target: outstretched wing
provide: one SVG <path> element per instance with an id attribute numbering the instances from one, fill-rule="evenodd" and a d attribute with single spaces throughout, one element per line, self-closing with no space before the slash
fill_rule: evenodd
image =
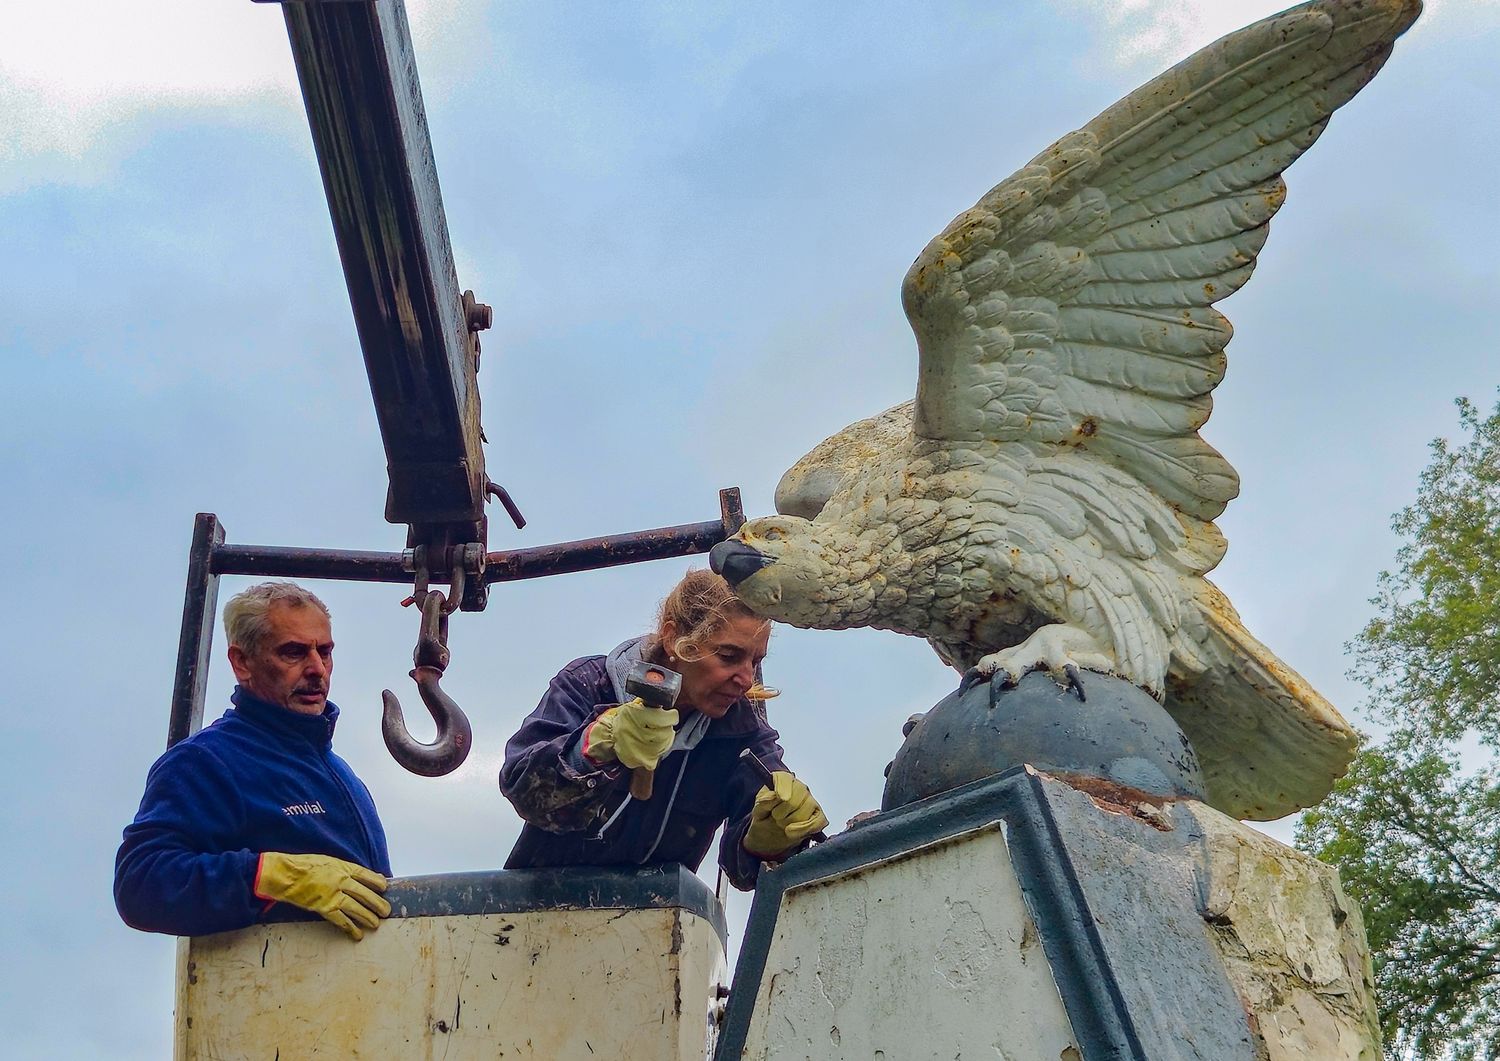
<path id="1" fill-rule="evenodd" d="M 922 437 L 951 441 L 1012 440 L 1076 447 L 1127 472 L 1186 516 L 1211 522 L 1239 489 L 1233 467 L 1196 434 L 1211 412 L 1211 392 L 1223 376 L 1230 323 L 1211 306 L 1246 283 L 1286 189 L 1279 174 L 1317 139 L 1332 113 L 1371 79 L 1420 10 L 1419 0 L 1317 0 L 1228 35 L 1134 92 L 993 189 L 928 245 L 904 279 L 903 302 L 919 344 L 921 362 L 913 429 Z"/>

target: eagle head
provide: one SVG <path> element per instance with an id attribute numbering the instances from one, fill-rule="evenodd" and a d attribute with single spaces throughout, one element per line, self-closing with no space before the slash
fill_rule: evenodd
<path id="1" fill-rule="evenodd" d="M 714 546 L 709 555 L 711 569 L 725 577 L 745 605 L 765 617 L 804 627 L 833 628 L 849 625 L 838 603 L 848 597 L 848 569 L 838 562 L 824 525 L 794 516 L 770 516 L 749 521 L 733 537 Z"/>

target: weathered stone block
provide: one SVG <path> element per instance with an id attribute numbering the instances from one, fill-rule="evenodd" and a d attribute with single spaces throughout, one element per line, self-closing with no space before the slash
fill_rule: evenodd
<path id="1" fill-rule="evenodd" d="M 1002 1057 L 1010 1061 L 1292 1061 L 1378 1061 L 1381 1050 L 1362 921 L 1330 868 L 1194 800 L 1174 800 L 1105 781 L 1021 768 L 886 812 L 762 875 L 740 959 L 718 1059 Z"/>
<path id="2" fill-rule="evenodd" d="M 1204 834 L 1200 873 L 1204 919 L 1234 988 L 1246 1006 L 1264 1058 L 1281 1061 L 1321 1058 L 1376 1061 L 1380 1058 L 1378 1022 L 1373 989 L 1373 975 L 1360 910 L 1343 891 L 1334 869 L 1202 805 L 1184 804 L 1180 811 L 1193 817 Z"/>

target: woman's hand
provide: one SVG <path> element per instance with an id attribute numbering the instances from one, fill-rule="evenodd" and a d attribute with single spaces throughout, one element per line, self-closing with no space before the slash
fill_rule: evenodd
<path id="1" fill-rule="evenodd" d="M 679 717 L 678 710 L 651 708 L 638 698 L 602 712 L 586 730 L 582 749 L 585 756 L 596 763 L 616 761 L 627 767 L 653 769 L 671 747 Z"/>
<path id="2" fill-rule="evenodd" d="M 742 844 L 747 852 L 764 860 L 771 860 L 798 846 L 807 838 L 827 827 L 828 819 L 806 785 L 788 771 L 777 771 L 772 774 L 773 786 L 763 787 L 757 794 L 751 814 L 751 821 Z"/>

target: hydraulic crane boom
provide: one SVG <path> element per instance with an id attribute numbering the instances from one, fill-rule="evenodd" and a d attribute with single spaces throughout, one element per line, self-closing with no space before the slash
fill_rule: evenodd
<path id="1" fill-rule="evenodd" d="M 385 519 L 410 526 L 409 546 L 426 545 L 433 575 L 447 571 L 443 549 L 485 540 L 483 517 L 487 480 L 481 442 L 477 331 L 490 326 L 490 310 L 459 289 L 404 6 L 395 0 L 289 0 L 282 5 L 387 458 L 389 482 Z"/>

